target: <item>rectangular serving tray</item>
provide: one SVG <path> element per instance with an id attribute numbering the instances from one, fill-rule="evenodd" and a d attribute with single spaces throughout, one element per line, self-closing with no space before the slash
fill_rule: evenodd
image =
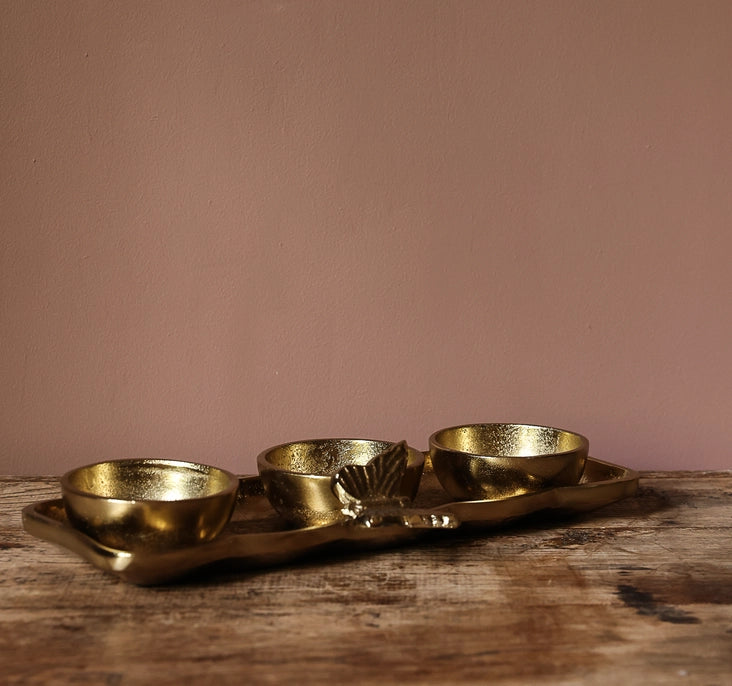
<path id="1" fill-rule="evenodd" d="M 559 487 L 498 500 L 451 501 L 435 477 L 428 457 L 415 505 L 436 515 L 451 513 L 461 522 L 457 529 L 443 530 L 415 529 L 397 525 L 365 527 L 348 522 L 316 527 L 290 528 L 271 507 L 258 476 L 241 476 L 237 503 L 232 518 L 222 533 L 212 541 L 169 551 L 140 550 L 130 551 L 108 547 L 76 529 L 68 522 L 62 499 L 41 501 L 25 507 L 22 514 L 24 527 L 30 534 L 66 548 L 102 570 L 114 574 L 128 582 L 140 585 L 151 585 L 169 582 L 204 568 L 226 565 L 238 569 L 260 568 L 291 561 L 318 551 L 378 548 L 431 535 L 449 535 L 449 531 L 493 527 L 527 515 L 546 510 L 577 513 L 595 509 L 632 495 L 637 491 L 638 474 L 629 469 L 589 457 L 581 481 L 575 486 Z"/>

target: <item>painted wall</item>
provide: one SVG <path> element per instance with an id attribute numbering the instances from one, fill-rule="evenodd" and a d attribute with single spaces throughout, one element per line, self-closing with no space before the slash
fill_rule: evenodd
<path id="1" fill-rule="evenodd" d="M 197 459 L 249 474 L 260 449 L 289 440 L 330 436 L 360 436 L 408 441 L 423 449 L 432 430 L 467 421 L 523 421 L 568 427 L 588 435 L 594 456 L 639 468 L 731 468 L 728 430 L 732 411 L 732 269 L 732 2 L 481 2 L 329 2 L 131 2 L 5 0 L 0 5 L 0 228 L 0 473 L 55 473 L 99 459 L 141 455 Z"/>

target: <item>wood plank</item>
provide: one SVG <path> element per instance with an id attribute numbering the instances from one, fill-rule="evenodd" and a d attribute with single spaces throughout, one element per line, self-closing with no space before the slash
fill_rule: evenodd
<path id="1" fill-rule="evenodd" d="M 139 588 L 104 574 L 65 551 L 28 535 L 21 529 L 20 510 L 29 503 L 59 494 L 55 479 L 0 478 L 0 663 L 7 684 L 264 683 L 322 683 L 337 679 L 357 683 L 559 683 L 568 684 L 649 683 L 730 684 L 732 676 L 732 472 L 644 474 L 638 496 L 580 516 L 561 520 L 538 517 L 489 534 L 460 536 L 406 548 L 308 562 L 269 571 L 203 577 L 175 586 Z"/>

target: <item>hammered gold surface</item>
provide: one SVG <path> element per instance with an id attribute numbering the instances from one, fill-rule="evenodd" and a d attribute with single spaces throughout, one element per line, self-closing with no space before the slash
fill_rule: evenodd
<path id="1" fill-rule="evenodd" d="M 236 507 L 228 524 L 215 539 L 202 544 L 169 548 L 145 547 L 109 547 L 77 527 L 69 520 L 61 500 L 49 500 L 27 506 L 23 511 L 23 523 L 28 532 L 67 548 L 99 568 L 133 583 L 145 585 L 164 583 L 201 569 L 214 568 L 220 564 L 230 569 L 249 570 L 288 562 L 313 555 L 316 551 L 342 554 L 350 550 L 370 550 L 418 540 L 436 534 L 435 541 L 440 540 L 458 525 L 465 531 L 494 527 L 532 513 L 555 510 L 576 513 L 594 509 L 632 495 L 636 492 L 638 476 L 633 470 L 589 458 L 582 480 L 579 485 L 551 489 L 500 500 L 464 501 L 454 502 L 442 488 L 428 464 L 413 506 L 419 508 L 421 517 L 430 517 L 445 526 L 422 528 L 387 516 L 383 525 L 365 526 L 346 521 L 324 526 L 291 528 L 276 512 L 267 498 L 260 477 L 241 477 Z M 412 519 L 415 511 L 407 510 L 403 516 Z"/>
<path id="2" fill-rule="evenodd" d="M 561 429 L 535 425 L 491 423 L 458 426 L 440 430 L 430 437 L 430 453 L 435 472 L 444 488 L 455 498 L 469 500 L 507 498 L 552 487 L 576 484 L 580 479 L 589 450 L 589 441 L 582 435 Z"/>
<path id="3" fill-rule="evenodd" d="M 125 500 L 151 500 L 172 501 L 211 496 L 231 486 L 231 475 L 220 469 L 201 464 L 179 461 L 147 459 L 135 459 L 103 462 L 76 469 L 63 476 L 67 488 L 101 497 Z"/>
<path id="4" fill-rule="evenodd" d="M 81 467 L 65 474 L 61 480 L 64 507 L 71 522 L 78 528 L 106 545 L 127 549 L 174 548 L 209 540 L 217 535 L 228 522 L 237 497 L 238 479 L 233 474 L 217 468 L 190 462 L 149 459 L 132 459 L 106 462 Z"/>
<path id="5" fill-rule="evenodd" d="M 332 439 L 328 438 L 293 442 L 276 446 L 262 452 L 257 459 L 258 469 L 268 497 L 274 508 L 290 523 L 297 526 L 322 526 L 342 521 L 345 517 L 341 511 L 343 505 L 332 490 L 334 476 L 342 468 L 348 465 L 365 465 L 378 455 L 392 447 L 394 443 L 385 441 L 362 439 Z M 417 493 L 424 465 L 424 453 L 407 446 L 407 463 L 399 488 L 399 494 L 412 501 Z"/>

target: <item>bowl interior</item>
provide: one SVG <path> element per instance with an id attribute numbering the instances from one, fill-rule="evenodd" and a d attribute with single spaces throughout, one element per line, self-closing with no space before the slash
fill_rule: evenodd
<path id="1" fill-rule="evenodd" d="M 81 494 L 110 499 L 133 501 L 178 501 L 210 497 L 237 487 L 236 478 L 224 470 L 199 464 L 168 460 L 136 459 L 104 462 L 76 469 L 63 477 L 63 487 Z"/>
<path id="2" fill-rule="evenodd" d="M 273 448 L 262 454 L 260 462 L 271 468 L 295 473 L 330 477 L 348 464 L 365 465 L 374 457 L 392 446 L 391 442 L 360 439 L 321 439 L 286 444 Z M 407 467 L 415 466 L 424 456 L 411 448 L 408 454 Z"/>
<path id="3" fill-rule="evenodd" d="M 433 436 L 433 443 L 444 449 L 476 455 L 504 457 L 528 457 L 557 454 L 582 449 L 587 442 L 583 436 L 560 429 L 541 426 L 517 424 L 475 424 L 441 430 Z"/>

